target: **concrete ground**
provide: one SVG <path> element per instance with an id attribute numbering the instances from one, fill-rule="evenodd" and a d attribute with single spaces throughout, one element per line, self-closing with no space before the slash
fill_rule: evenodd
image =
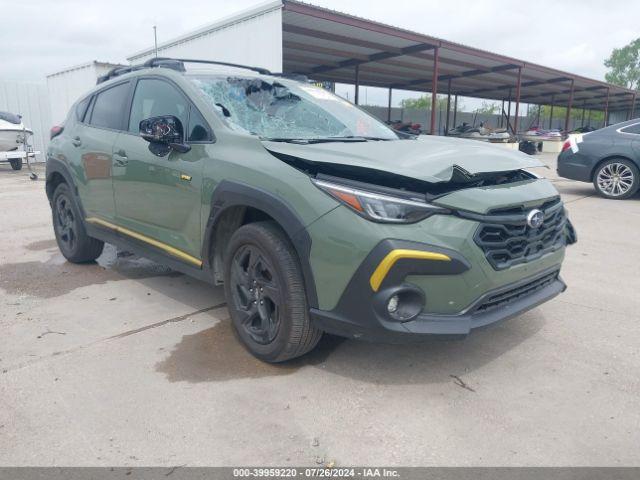
<path id="1" fill-rule="evenodd" d="M 338 465 L 471 465 L 640 466 L 640 296 L 638 239 L 640 230 L 640 199 L 609 201 L 597 198 L 591 185 L 555 179 L 554 168 L 546 172 L 561 192 L 579 234 L 579 243 L 568 250 L 563 276 L 570 288 L 564 295 L 516 319 L 474 333 L 464 341 L 433 341 L 422 345 L 388 346 L 327 338 L 314 353 L 286 365 L 269 366 L 249 357 L 232 336 L 222 291 L 108 246 L 97 264 L 81 266 L 66 263 L 56 247 L 42 179 L 36 182 L 4 165 L 0 167 L 0 441 L 0 465 L 115 465 L 312 465 L 334 462 Z M 553 156 L 543 156 L 546 163 L 553 164 Z"/>

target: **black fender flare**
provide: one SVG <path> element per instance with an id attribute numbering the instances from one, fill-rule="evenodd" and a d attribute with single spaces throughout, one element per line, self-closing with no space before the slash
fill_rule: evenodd
<path id="1" fill-rule="evenodd" d="M 76 202 L 84 220 L 85 214 L 79 194 L 78 189 L 73 179 L 69 166 L 61 160 L 51 157 L 47 157 L 46 161 L 45 182 L 46 195 L 51 203 L 53 191 L 50 186 L 54 174 L 58 174 L 62 176 L 67 184 L 70 186 L 75 197 Z"/>
<path id="2" fill-rule="evenodd" d="M 205 230 L 202 251 L 202 257 L 204 265 L 211 265 L 211 248 L 213 237 L 218 221 L 224 211 L 231 207 L 236 207 L 240 206 L 254 208 L 262 211 L 274 219 L 284 231 L 293 245 L 300 261 L 309 308 L 317 308 L 318 303 L 316 287 L 310 262 L 311 238 L 301 218 L 285 200 L 265 190 L 242 183 L 227 180 L 223 180 L 217 185 L 212 194 L 210 213 Z"/>

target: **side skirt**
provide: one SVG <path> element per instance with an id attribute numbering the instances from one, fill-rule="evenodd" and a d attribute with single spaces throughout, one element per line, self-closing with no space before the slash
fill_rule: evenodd
<path id="1" fill-rule="evenodd" d="M 87 222 L 83 222 L 88 235 L 103 241 L 132 252 L 139 256 L 147 258 L 172 269 L 213 285 L 214 283 L 212 270 L 206 266 L 201 269 L 185 263 L 139 241 L 106 228 L 102 227 Z"/>

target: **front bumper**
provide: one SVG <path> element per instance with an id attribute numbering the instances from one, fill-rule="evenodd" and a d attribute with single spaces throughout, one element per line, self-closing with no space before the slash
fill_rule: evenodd
<path id="1" fill-rule="evenodd" d="M 400 343 L 420 341 L 426 336 L 441 335 L 457 337 L 466 335 L 473 329 L 514 317 L 553 298 L 565 290 L 566 286 L 559 276 L 559 266 L 555 266 L 507 285 L 485 292 L 463 311 L 457 314 L 435 314 L 421 313 L 411 320 L 402 322 L 392 319 L 386 308 L 389 298 L 404 289 L 417 289 L 416 285 L 406 282 L 408 275 L 456 275 L 464 272 L 471 267 L 462 256 L 453 251 L 436 247 L 421 245 L 432 251 L 450 256 L 452 262 L 434 262 L 405 259 L 395 264 L 377 290 L 372 290 L 370 280 L 382 258 L 393 248 L 411 248 L 416 243 L 393 240 L 387 240 L 378 246 L 356 272 L 335 308 L 329 312 L 313 308 L 310 313 L 314 324 L 323 331 L 342 336 L 379 342 Z"/>

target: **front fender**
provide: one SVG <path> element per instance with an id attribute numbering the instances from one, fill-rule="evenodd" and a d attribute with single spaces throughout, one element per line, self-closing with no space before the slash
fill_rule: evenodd
<path id="1" fill-rule="evenodd" d="M 316 288 L 310 262 L 311 238 L 301 218 L 290 204 L 280 197 L 259 188 L 238 182 L 223 180 L 216 187 L 212 194 L 210 214 L 206 225 L 202 253 L 203 262 L 207 265 L 211 265 L 212 257 L 210 246 L 214 237 L 215 230 L 222 215 L 227 209 L 240 206 L 254 208 L 264 212 L 276 221 L 284 231 L 293 245 L 300 261 L 309 308 L 317 308 L 318 302 Z"/>

